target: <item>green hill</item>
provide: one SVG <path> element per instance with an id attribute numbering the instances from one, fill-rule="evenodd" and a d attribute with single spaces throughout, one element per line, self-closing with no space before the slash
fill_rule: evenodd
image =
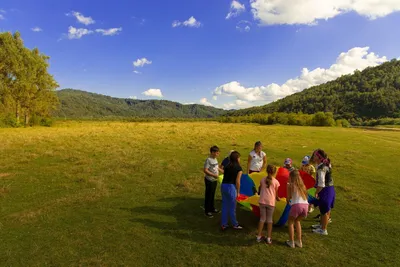
<path id="1" fill-rule="evenodd" d="M 400 61 L 395 59 L 375 67 L 371 67 L 367 68 L 361 72 L 357 71 L 350 75 L 345 75 L 333 81 L 317 86 L 315 86 L 264 106 L 256 107 L 228 112 L 228 115 L 237 116 L 261 113 L 286 112 L 301 112 L 311 114 L 318 112 L 333 112 L 337 118 L 361 118 L 366 119 L 388 117 L 400 117 Z"/>
<path id="2" fill-rule="evenodd" d="M 112 97 L 78 90 L 68 89 L 56 91 L 60 101 L 60 108 L 55 112 L 54 116 L 58 117 L 75 118 L 90 118 L 113 117 L 146 117 L 169 118 L 211 118 L 223 115 L 226 111 L 212 107 L 194 104 L 185 105 L 175 102 L 164 100 L 140 100 L 116 98 Z"/>

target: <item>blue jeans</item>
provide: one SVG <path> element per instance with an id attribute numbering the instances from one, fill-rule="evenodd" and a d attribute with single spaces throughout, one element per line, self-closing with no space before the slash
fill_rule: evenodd
<path id="1" fill-rule="evenodd" d="M 223 226 L 227 226 L 228 224 L 228 215 L 229 215 L 232 225 L 234 226 L 238 225 L 238 223 L 236 219 L 236 202 L 237 192 L 236 188 L 234 184 L 222 184 L 221 186 L 222 202 L 222 212 L 221 225 Z"/>

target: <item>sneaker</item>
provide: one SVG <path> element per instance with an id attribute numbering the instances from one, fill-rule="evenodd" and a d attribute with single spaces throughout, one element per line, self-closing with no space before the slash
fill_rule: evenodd
<path id="1" fill-rule="evenodd" d="M 256 241 L 259 243 L 263 241 L 264 239 L 265 241 L 265 237 L 263 236 L 258 237 L 257 235 Z"/>
<path id="2" fill-rule="evenodd" d="M 213 214 L 210 212 L 206 213 L 205 212 L 205 216 L 207 216 L 209 218 L 213 218 Z"/>
<path id="3" fill-rule="evenodd" d="M 300 241 L 294 241 L 295 245 L 296 246 L 300 248 L 302 248 L 302 242 Z"/>
<path id="4" fill-rule="evenodd" d="M 242 226 L 238 224 L 239 225 L 234 226 L 233 228 L 237 230 L 241 230 L 244 228 Z"/>
<path id="5" fill-rule="evenodd" d="M 217 209 L 213 209 L 215 210 L 211 212 L 217 214 L 221 212 L 221 211 Z"/>
<path id="6" fill-rule="evenodd" d="M 268 239 L 265 239 L 266 244 L 270 245 L 271 243 L 272 245 L 272 239 L 270 238 L 266 238 Z"/>
<path id="7" fill-rule="evenodd" d="M 328 234 L 327 230 L 324 230 L 321 228 L 312 230 L 313 232 L 314 233 L 322 235 L 328 235 Z"/>
<path id="8" fill-rule="evenodd" d="M 313 209 L 315 208 L 311 207 L 308 212 L 309 213 L 311 213 L 315 210 Z"/>
<path id="9" fill-rule="evenodd" d="M 295 248 L 295 244 L 294 241 L 287 240 L 286 243 L 289 247 L 294 248 Z"/>
<path id="10" fill-rule="evenodd" d="M 224 226 L 225 225 L 221 226 L 221 230 L 224 231 L 230 227 L 226 225 Z"/>
<path id="11" fill-rule="evenodd" d="M 313 229 L 320 229 L 321 227 L 321 225 L 319 224 L 315 224 L 311 226 Z"/>

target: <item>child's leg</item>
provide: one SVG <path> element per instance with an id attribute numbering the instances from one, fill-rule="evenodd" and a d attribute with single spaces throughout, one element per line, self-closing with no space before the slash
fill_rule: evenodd
<path id="1" fill-rule="evenodd" d="M 229 201 L 229 195 L 227 191 L 227 184 L 221 184 L 222 205 L 221 218 L 221 226 L 223 227 L 228 225 L 228 219 Z"/>
<path id="2" fill-rule="evenodd" d="M 264 223 L 266 222 L 260 220 L 258 226 L 258 233 L 257 237 L 260 238 L 262 237 L 262 232 L 264 227 Z"/>
<path id="3" fill-rule="evenodd" d="M 205 178 L 205 201 L 204 205 L 205 213 L 211 212 L 210 204 L 211 196 L 211 182 Z"/>
<path id="4" fill-rule="evenodd" d="M 237 226 L 238 224 L 237 220 L 236 219 L 236 200 L 237 192 L 234 184 L 229 184 L 229 213 L 231 222 L 233 226 Z"/>
<path id="5" fill-rule="evenodd" d="M 330 217 L 330 212 L 331 211 L 327 212 L 321 216 L 321 226 L 322 230 L 327 230 L 328 221 Z"/>
<path id="6" fill-rule="evenodd" d="M 289 241 L 294 242 L 294 226 L 295 218 L 291 216 L 289 216 L 288 223 L 289 239 Z"/>
<path id="7" fill-rule="evenodd" d="M 265 205 L 261 205 L 261 203 L 259 207 L 260 209 L 260 219 L 258 227 L 258 237 L 260 238 L 262 236 L 262 232 L 264 225 L 264 224 L 266 220 L 266 209 Z"/>
<path id="8" fill-rule="evenodd" d="M 272 236 L 273 219 L 273 215 L 275 208 L 276 207 L 271 206 L 267 206 L 267 236 L 270 240 Z"/>
<path id="9" fill-rule="evenodd" d="M 210 211 L 213 212 L 216 210 L 214 205 L 215 199 L 215 194 L 218 182 L 216 181 L 212 182 L 211 183 L 210 204 Z"/>
<path id="10" fill-rule="evenodd" d="M 302 234 L 301 221 L 305 218 L 302 216 L 300 216 L 295 219 L 295 223 L 297 236 L 297 239 L 301 245 L 302 242 Z"/>

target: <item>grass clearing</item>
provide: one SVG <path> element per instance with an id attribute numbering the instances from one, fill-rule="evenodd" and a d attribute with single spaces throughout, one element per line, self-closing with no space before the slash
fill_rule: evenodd
<path id="1" fill-rule="evenodd" d="M 148 123 L 96 122 L 67 122 L 51 128 L 0 129 L 0 229 L 1 233 L 0 252 L 0 266 L 150 266 L 162 264 L 168 266 L 223 266 L 251 266 L 265 263 L 274 266 L 301 266 L 323 264 L 327 266 L 399 266 L 400 228 L 400 203 L 399 182 L 400 133 L 391 131 L 372 131 L 360 129 L 324 128 L 285 126 L 264 126 L 248 124 L 222 124 L 214 122 L 170 122 Z M 244 210 L 238 209 L 238 219 L 246 228 L 241 232 L 228 231 L 222 234 L 219 230 L 219 216 L 209 219 L 204 217 L 202 211 L 204 185 L 202 167 L 210 146 L 216 144 L 222 151 L 219 163 L 231 148 L 242 153 L 242 166 L 246 166 L 247 155 L 257 140 L 263 141 L 269 163 L 281 165 L 286 157 L 293 157 L 295 166 L 299 166 L 302 158 L 316 148 L 323 147 L 332 158 L 337 196 L 336 206 L 332 216 L 334 222 L 329 225 L 329 237 L 312 235 L 309 226 L 315 222 L 310 218 L 303 223 L 304 248 L 292 250 L 283 245 L 288 236 L 286 227 L 275 228 L 273 233 L 274 245 L 268 247 L 255 242 L 257 218 Z M 221 194 L 217 191 L 217 207 Z"/>

